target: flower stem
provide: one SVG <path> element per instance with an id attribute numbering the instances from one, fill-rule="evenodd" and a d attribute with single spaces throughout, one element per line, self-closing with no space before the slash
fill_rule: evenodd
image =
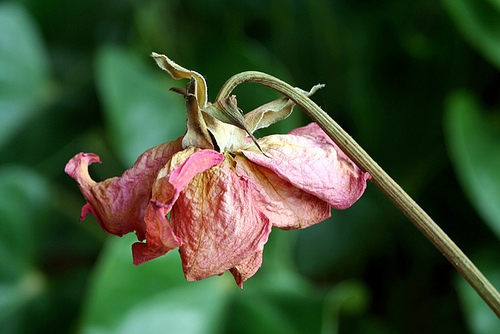
<path id="1" fill-rule="evenodd" d="M 407 217 L 424 235 L 449 261 L 476 291 L 495 313 L 500 318 L 500 294 L 484 276 L 473 263 L 434 221 L 353 139 L 325 112 L 315 103 L 305 95 L 286 83 L 268 74 L 252 71 L 248 71 L 236 75 L 230 78 L 221 89 L 215 101 L 228 97 L 236 86 L 244 82 L 254 82 L 271 88 L 286 96 L 293 101 L 313 120 L 323 129 L 342 150 L 348 156 L 363 170 L 371 174 L 373 182 Z"/>

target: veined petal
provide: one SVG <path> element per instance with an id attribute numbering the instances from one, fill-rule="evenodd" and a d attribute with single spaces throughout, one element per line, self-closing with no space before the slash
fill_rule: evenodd
<path id="1" fill-rule="evenodd" d="M 236 156 L 237 165 L 236 170 L 239 175 L 243 174 L 248 175 L 249 179 L 255 181 L 257 193 L 255 196 L 259 199 L 259 208 L 271 221 L 274 227 L 285 229 L 297 229 L 304 228 L 322 221 L 331 216 L 331 209 L 329 204 L 322 200 L 296 187 L 266 167 L 260 166 L 240 156 Z"/>
<path id="2" fill-rule="evenodd" d="M 289 182 L 298 188 L 317 197 L 337 209 L 344 209 L 350 207 L 363 193 L 366 187 L 366 181 L 370 178 L 369 174 L 362 171 L 343 153 L 337 147 L 329 137 L 321 130 L 317 124 L 313 123 L 305 127 L 298 129 L 286 135 L 272 135 L 259 139 L 259 143 L 268 157 L 259 152 L 248 150 L 243 151 L 244 155 L 251 161 L 261 166 L 269 168 L 281 178 Z"/>
<path id="3" fill-rule="evenodd" d="M 221 163 L 224 159 L 223 155 L 212 150 L 204 150 L 191 147 L 173 155 L 169 162 L 159 171 L 155 182 L 152 188 L 152 195 L 151 202 L 147 207 L 146 214 L 144 218 L 146 228 L 145 243 L 138 242 L 133 245 L 133 252 L 134 264 L 137 265 L 163 255 L 182 244 L 182 238 L 175 234 L 166 216 L 171 210 L 181 193 L 191 181 L 197 175 Z"/>
<path id="4" fill-rule="evenodd" d="M 134 265 L 138 265 L 166 254 L 169 251 L 178 247 L 182 244 L 182 240 L 175 235 L 166 217 L 166 208 L 158 207 L 154 203 L 150 203 L 146 210 L 145 218 L 144 218 L 147 225 L 146 238 L 146 242 L 137 242 L 132 245 L 133 261 Z"/>
<path id="5" fill-rule="evenodd" d="M 243 283 L 249 278 L 253 276 L 262 265 L 262 257 L 263 251 L 258 251 L 242 261 L 236 266 L 230 269 L 230 271 L 234 278 L 237 284 L 241 288 L 243 288 Z"/>
<path id="6" fill-rule="evenodd" d="M 268 218 L 258 208 L 258 204 L 254 198 L 254 184 L 244 177 L 239 177 L 232 169 L 231 156 L 226 156 L 225 162 L 196 176 L 189 185 L 180 195 L 171 212 L 171 223 L 175 233 L 184 241 L 180 249 L 185 276 L 188 281 L 198 280 L 222 273 L 239 265 L 253 254 L 262 250 L 272 229 Z M 242 275 L 247 279 L 249 275 Z"/>
<path id="7" fill-rule="evenodd" d="M 181 144 L 181 138 L 175 141 L 162 144 L 151 149 L 142 154 L 131 168 L 124 172 L 123 176 L 110 178 L 98 183 L 92 180 L 88 172 L 88 166 L 95 162 L 99 162 L 99 157 L 94 154 L 79 153 L 69 161 L 65 168 L 65 172 L 77 181 L 81 191 L 88 203 L 82 209 L 82 220 L 88 212 L 93 213 L 103 230 L 111 234 L 121 236 L 135 230 L 139 239 L 143 239 L 145 235 L 145 226 L 143 220 L 145 210 L 151 196 L 151 187 L 158 172 L 172 156 L 176 152 L 182 149 Z"/>
<path id="8" fill-rule="evenodd" d="M 195 147 L 190 147 L 172 156 L 171 160 L 158 173 L 156 181 L 153 186 L 153 192 L 152 199 L 157 205 L 167 209 L 166 213 L 168 213 L 177 200 L 180 194 L 188 185 L 195 176 L 221 163 L 224 159 L 224 155 L 212 150 L 199 149 Z"/>

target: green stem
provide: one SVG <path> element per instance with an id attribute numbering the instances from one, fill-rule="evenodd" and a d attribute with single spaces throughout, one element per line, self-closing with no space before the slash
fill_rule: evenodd
<path id="1" fill-rule="evenodd" d="M 215 101 L 228 97 L 236 86 L 244 82 L 254 82 L 271 88 L 286 96 L 293 101 L 332 138 L 339 147 L 363 170 L 371 174 L 373 182 L 407 217 L 424 235 L 449 261 L 456 269 L 469 283 L 496 314 L 500 318 L 500 294 L 476 267 L 473 263 L 433 220 L 428 215 L 386 172 L 324 111 L 305 95 L 301 93 L 288 84 L 270 75 L 260 72 L 251 71 L 238 74 L 230 78 L 221 89 Z"/>

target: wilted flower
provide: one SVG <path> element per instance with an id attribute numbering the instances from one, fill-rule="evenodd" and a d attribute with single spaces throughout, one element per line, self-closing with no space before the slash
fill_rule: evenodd
<path id="1" fill-rule="evenodd" d="M 187 78 L 190 82 L 186 90 L 178 90 L 185 96 L 187 115 L 187 130 L 184 136 L 174 141 L 165 143 L 150 149 L 141 155 L 133 166 L 122 175 L 96 183 L 88 174 L 88 165 L 99 161 L 99 157 L 91 153 L 79 153 L 68 162 L 64 171 L 76 180 L 87 202 L 82 209 L 81 220 L 89 212 L 93 213 L 104 231 L 119 236 L 135 231 L 139 241 L 132 245 L 134 264 L 140 264 L 165 254 L 172 249 L 179 247 L 185 276 L 188 281 L 198 280 L 231 271 L 239 287 L 261 267 L 263 248 L 273 227 L 284 229 L 300 229 L 317 223 L 331 216 L 331 208 L 344 209 L 352 205 L 363 193 L 369 175 L 358 168 L 314 122 L 284 135 L 272 135 L 257 139 L 253 135 L 254 131 L 268 126 L 287 117 L 295 104 L 286 98 L 276 100 L 243 115 L 239 109 L 234 95 L 211 104 L 207 102 L 207 90 L 205 80 L 200 74 L 183 68 L 164 56 L 152 53 L 158 65 L 176 79 Z M 299 91 L 309 96 L 316 88 L 309 92 Z"/>

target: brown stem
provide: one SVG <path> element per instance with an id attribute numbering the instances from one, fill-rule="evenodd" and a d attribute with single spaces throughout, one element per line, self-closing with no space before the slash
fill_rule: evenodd
<path id="1" fill-rule="evenodd" d="M 293 101 L 330 136 L 339 147 L 362 169 L 370 174 L 373 182 L 408 218 L 424 235 L 449 261 L 456 269 L 469 283 L 496 314 L 500 318 L 500 294 L 470 260 L 446 234 L 408 194 L 339 126 L 330 116 L 305 95 L 286 83 L 270 75 L 260 72 L 251 71 L 238 74 L 230 78 L 221 89 L 215 101 L 228 97 L 235 87 L 244 82 L 254 82 L 271 88 L 286 96 Z"/>

